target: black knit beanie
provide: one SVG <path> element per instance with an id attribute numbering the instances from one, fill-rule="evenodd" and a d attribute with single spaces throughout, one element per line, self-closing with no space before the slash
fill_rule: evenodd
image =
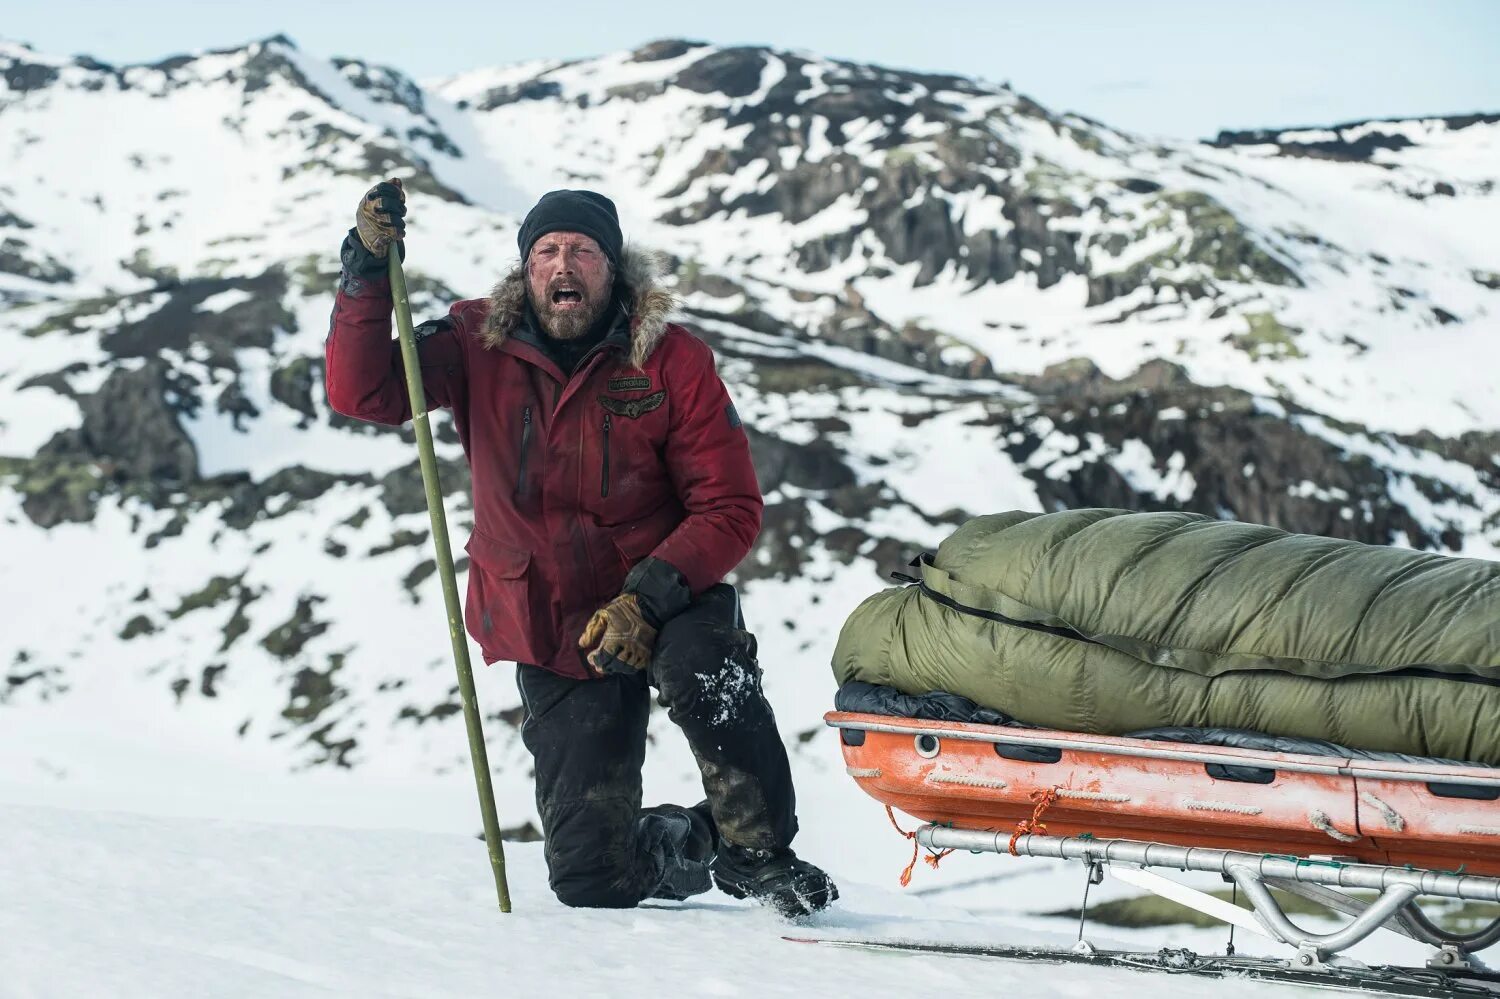
<path id="1" fill-rule="evenodd" d="M 589 236 L 596 241 L 613 265 L 617 266 L 624 243 L 614 202 L 602 195 L 588 190 L 555 190 L 544 195 L 526 216 L 518 233 L 518 244 L 523 264 L 534 244 L 544 234 L 561 231 L 577 232 Z"/>

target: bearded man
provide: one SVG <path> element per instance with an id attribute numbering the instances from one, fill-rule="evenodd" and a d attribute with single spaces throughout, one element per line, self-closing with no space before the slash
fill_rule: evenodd
<path id="1" fill-rule="evenodd" d="M 517 234 L 521 261 L 485 299 L 459 301 L 445 317 L 415 327 L 423 384 L 430 407 L 449 407 L 471 469 L 474 517 L 464 621 L 487 662 L 514 660 L 524 709 L 522 739 L 532 755 L 550 886 L 570 906 L 629 907 L 648 897 L 682 899 L 717 885 L 732 896 L 754 898 L 793 918 L 816 911 L 838 897 L 830 878 L 789 849 L 798 824 L 788 758 L 762 690 L 754 636 L 746 630 L 735 589 L 721 580 L 748 553 L 760 528 L 762 503 L 746 435 L 706 343 L 666 319 L 674 303 L 646 257 L 625 248 L 614 203 L 594 191 L 562 190 L 543 196 Z M 394 179 L 367 192 L 341 249 L 343 270 L 326 347 L 326 390 L 335 412 L 394 426 L 412 418 L 398 342 L 392 340 L 386 256 L 393 244 L 404 254 L 404 192 Z M 650 686 L 686 736 L 701 771 L 706 802 L 640 808 Z"/>

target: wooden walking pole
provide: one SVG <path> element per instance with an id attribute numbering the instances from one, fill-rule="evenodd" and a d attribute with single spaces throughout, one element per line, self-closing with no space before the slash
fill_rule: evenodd
<path id="1" fill-rule="evenodd" d="M 464 627 L 435 456 L 405 280 L 398 248 L 393 243 L 388 252 L 390 285 L 429 514 L 438 575 L 441 581 L 470 750 L 482 814 L 484 835 L 494 876 L 500 910 L 508 914 L 511 906 L 493 790 Z"/>

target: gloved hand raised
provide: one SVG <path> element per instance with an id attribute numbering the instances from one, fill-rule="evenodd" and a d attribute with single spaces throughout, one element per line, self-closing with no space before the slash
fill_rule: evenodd
<path id="1" fill-rule="evenodd" d="M 586 656 L 590 668 L 599 678 L 611 673 L 628 674 L 645 668 L 650 662 L 657 636 L 657 629 L 648 622 L 636 593 L 626 593 L 618 596 L 594 613 L 586 625 L 578 644 L 580 648 L 593 650 Z"/>
<path id="2" fill-rule="evenodd" d="M 404 217 L 406 213 L 404 193 L 400 179 L 393 178 L 377 184 L 368 191 L 358 206 L 355 225 L 361 244 L 376 258 L 385 259 L 391 244 L 404 239 L 405 231 Z"/>

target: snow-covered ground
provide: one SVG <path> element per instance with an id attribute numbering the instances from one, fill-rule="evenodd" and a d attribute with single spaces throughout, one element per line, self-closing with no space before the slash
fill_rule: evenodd
<path id="1" fill-rule="evenodd" d="M 28 806 L 0 806 L 0 998 L 26 999 L 62 997 L 559 996 L 575 997 L 1024 995 L 1044 997 L 1150 996 L 1155 999 L 1295 996 L 1296 989 L 1240 982 L 1177 979 L 1126 971 L 1017 964 L 979 958 L 872 954 L 784 941 L 788 932 L 1067 946 L 1073 938 L 1062 926 L 1039 930 L 1009 912 L 978 915 L 956 906 L 844 880 L 842 903 L 806 927 L 791 927 L 762 910 L 712 892 L 686 903 L 653 903 L 627 911 L 568 910 L 551 898 L 538 845 L 509 845 L 506 854 L 515 911 L 505 916 L 497 909 L 483 843 L 469 836 L 155 817 Z"/>

